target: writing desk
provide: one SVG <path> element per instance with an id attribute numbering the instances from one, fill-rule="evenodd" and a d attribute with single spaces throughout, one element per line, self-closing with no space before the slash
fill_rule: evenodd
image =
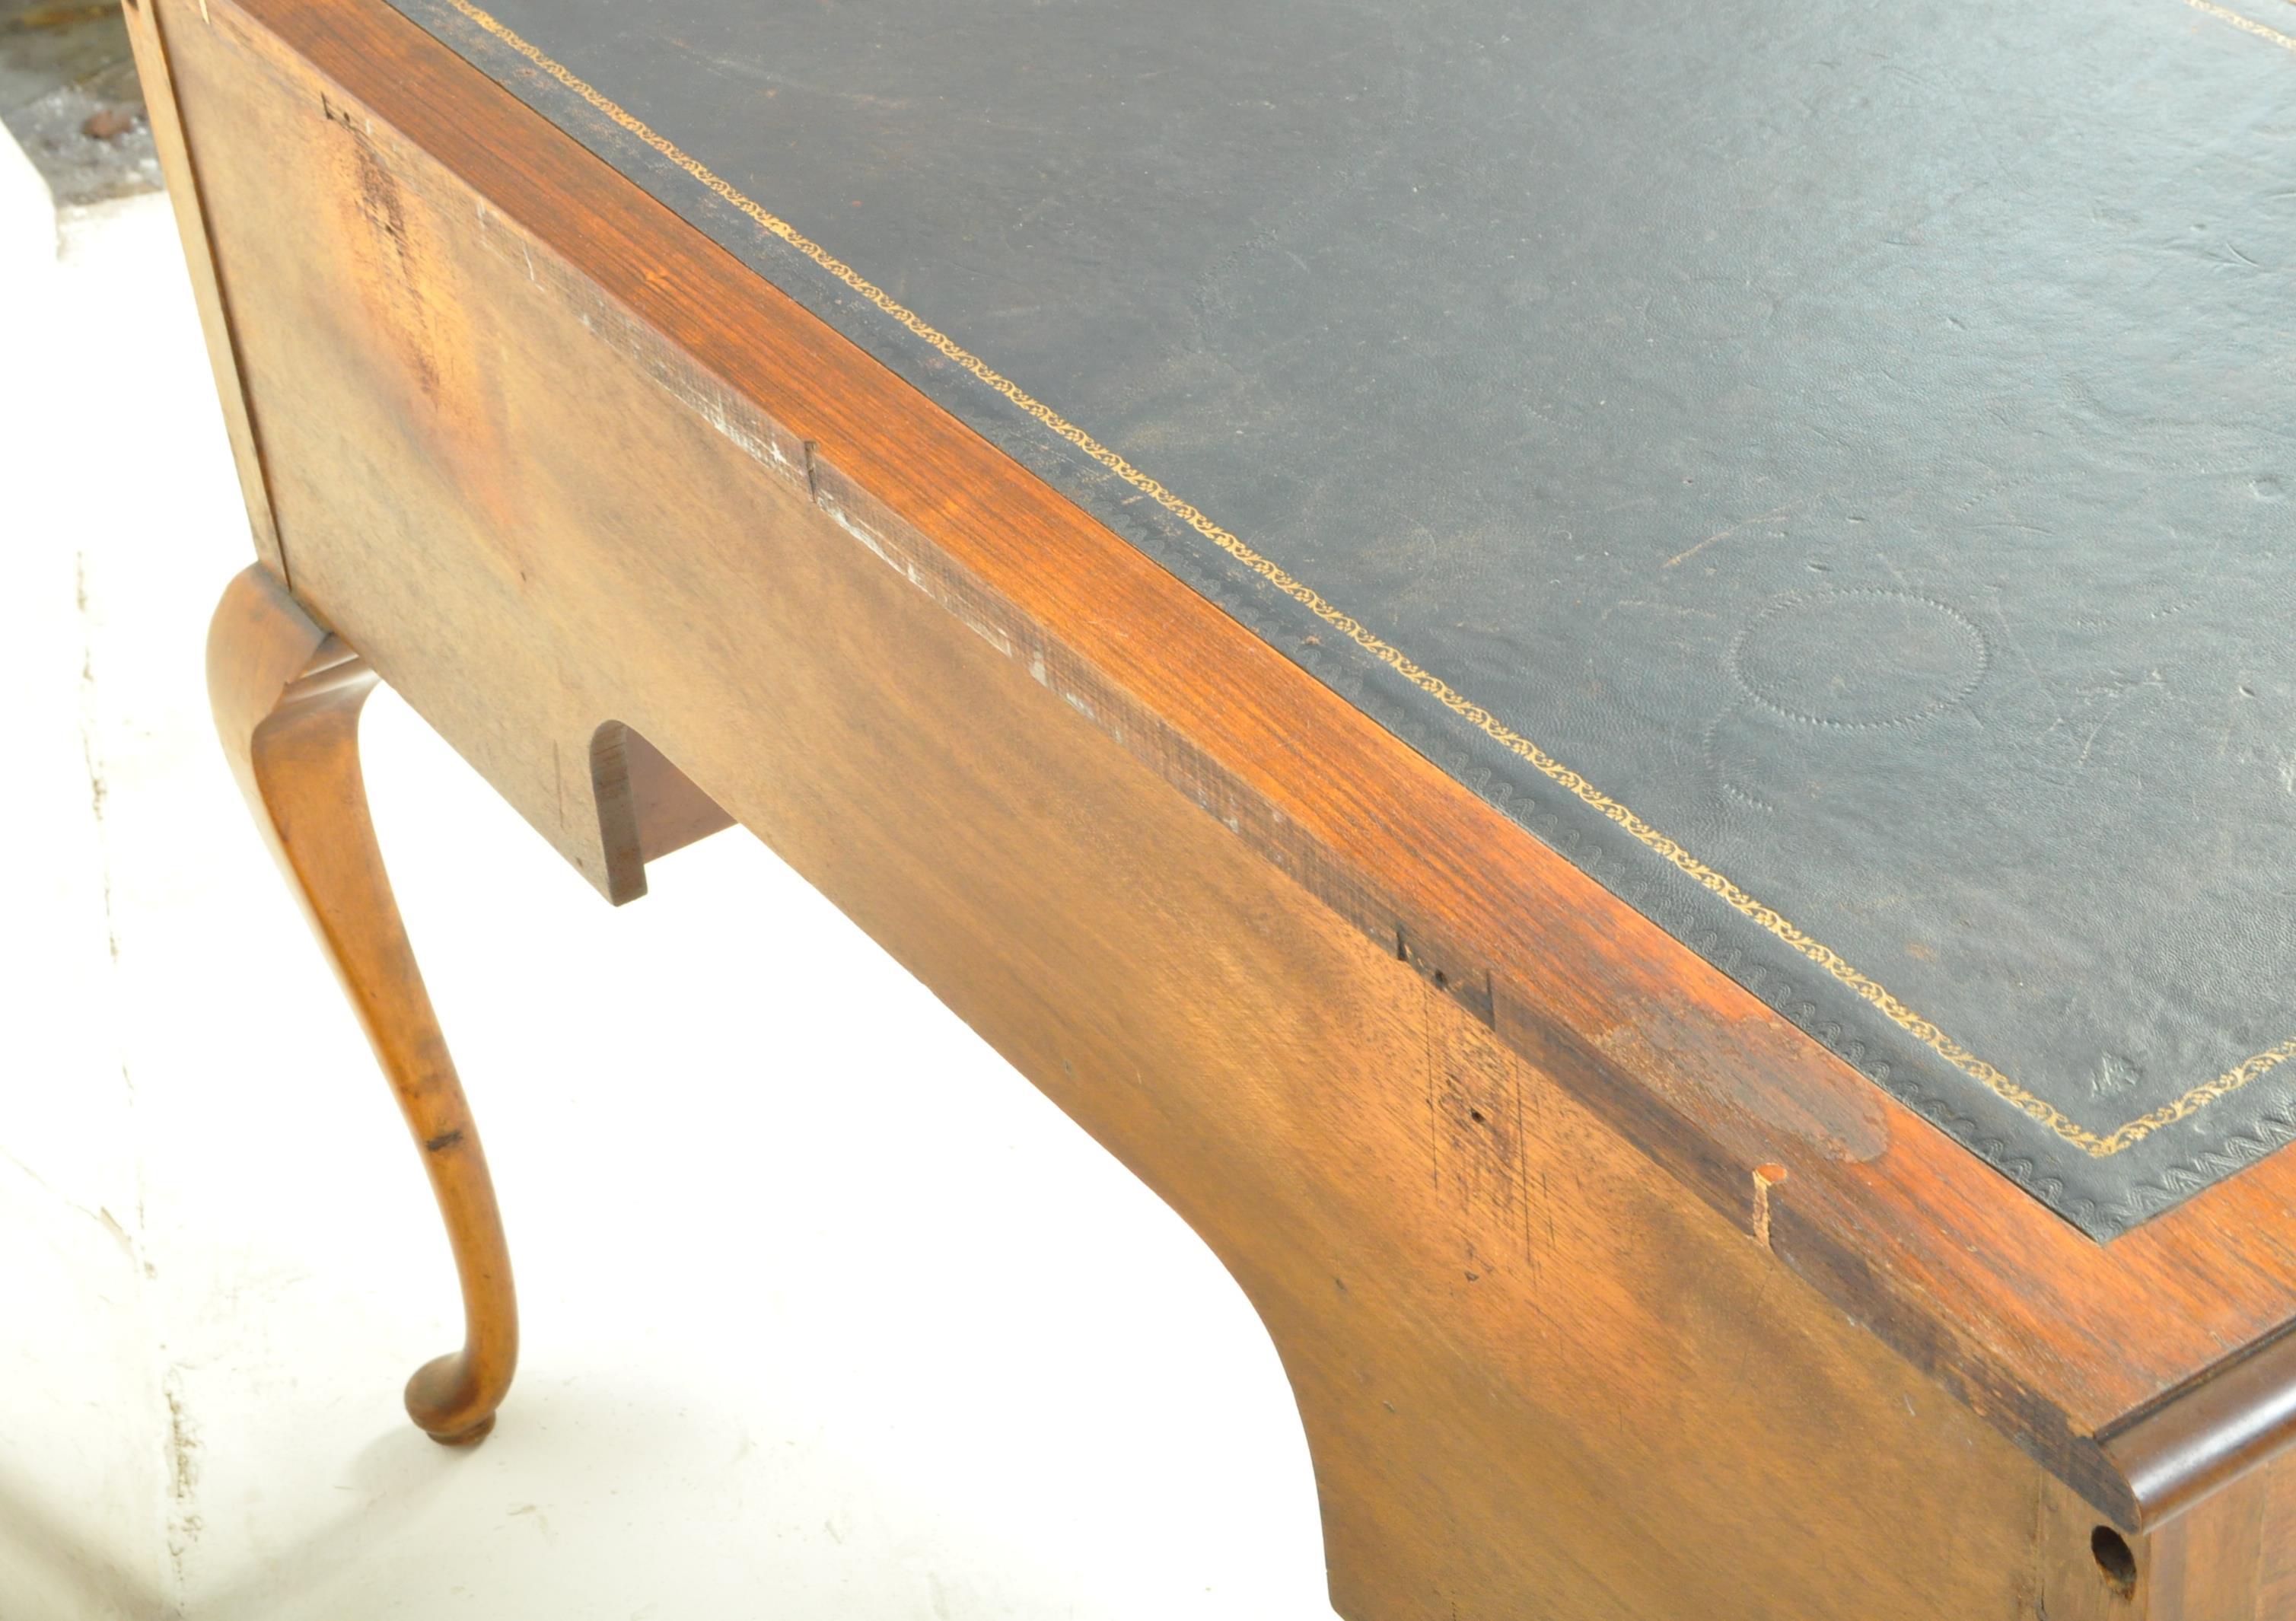
<path id="1" fill-rule="evenodd" d="M 2296 14 L 2184 0 L 2021 6 L 1366 4 L 624 5 L 499 0 L 134 0 L 130 12 L 260 554 L 218 610 L 209 669 L 226 743 L 403 1101 L 456 1247 L 470 1338 L 410 1383 L 409 1410 L 444 1442 L 486 1434 L 516 1361 L 509 1262 L 477 1137 L 367 831 L 354 744 L 359 699 L 386 679 L 611 901 L 642 895 L 647 859 L 734 822 L 769 842 L 1191 1221 L 1252 1298 L 1285 1363 L 1316 1461 L 1335 1602 L 1345 1616 L 2270 1617 L 2296 1604 L 2296 1342 L 2292 749 L 2292 195 L 2284 180 Z M 675 1154 L 679 1133 L 632 1080 L 629 1153 Z"/>

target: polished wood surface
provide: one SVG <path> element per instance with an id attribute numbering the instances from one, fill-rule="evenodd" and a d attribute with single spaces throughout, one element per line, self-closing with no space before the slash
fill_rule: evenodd
<path id="1" fill-rule="evenodd" d="M 353 651 L 306 616 L 266 568 L 257 564 L 233 581 L 215 612 L 209 641 L 209 682 L 219 736 L 250 806 L 352 1004 L 416 1141 L 451 1243 L 463 1294 L 467 1328 L 463 1347 L 418 1368 L 405 1390 L 408 1413 L 435 1440 L 455 1445 L 485 1437 L 512 1379 L 518 1351 L 517 1310 L 506 1242 L 477 1129 L 403 927 L 369 820 L 357 750 L 358 717 L 376 677 Z"/>
<path id="2" fill-rule="evenodd" d="M 720 805 L 793 863 L 1186 1216 L 1245 1286 L 1284 1356 L 1315 1452 L 1339 1606 L 1349 1616 L 2107 1616 L 2261 1621 L 2289 1592 L 2287 1491 L 2267 1438 L 2206 1493 L 2147 1502 L 2132 1485 L 2128 1437 L 2228 1421 L 2195 1399 L 2240 1350 L 2273 1339 L 2296 1307 L 2284 1155 L 2105 1247 L 2078 1234 L 833 335 L 400 19 L 358 1 L 156 4 L 294 597 L 343 634 L 603 892 L 636 894 L 648 847 L 626 791 L 630 728 L 695 786 L 676 823 L 696 828 Z"/>

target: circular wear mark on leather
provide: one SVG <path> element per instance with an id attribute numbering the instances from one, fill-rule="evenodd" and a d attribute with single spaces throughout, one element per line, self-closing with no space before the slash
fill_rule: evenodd
<path id="1" fill-rule="evenodd" d="M 1727 657 L 1733 676 L 1757 701 L 1783 715 L 1811 725 L 1858 727 L 1901 725 L 1935 714 L 1964 699 L 1983 679 L 1990 655 L 1988 644 L 1974 623 L 1948 605 L 1913 594 L 1881 588 L 1799 593 L 1775 601 L 1734 640 Z"/>

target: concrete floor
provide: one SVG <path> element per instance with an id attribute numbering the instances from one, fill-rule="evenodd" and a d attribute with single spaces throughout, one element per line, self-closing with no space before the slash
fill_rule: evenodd
<path id="1" fill-rule="evenodd" d="M 161 184 L 158 160 L 119 0 L 0 0 L 0 140 L 11 140 L 29 158 L 59 207 L 76 209 L 151 192 Z"/>
<path id="2" fill-rule="evenodd" d="M 398 1412 L 403 1377 L 459 1336 L 448 1263 L 414 1152 L 349 1019 L 248 823 L 208 729 L 199 672 L 205 613 L 250 552 L 170 217 L 156 197 L 78 221 L 60 262 L 0 183 L 0 682 L 12 722 L 0 821 L 11 860 L 0 932 L 0 1621 L 433 1617 L 663 1618 L 1309 1617 L 1327 1616 L 1309 1462 L 1274 1351 L 1234 1283 L 1184 1225 L 758 843 L 729 833 L 660 864 L 649 899 L 610 910 L 395 699 L 370 708 L 367 764 L 383 846 L 486 1134 L 511 1225 L 527 1322 L 522 1377 L 495 1437 L 469 1454 L 435 1448 Z"/>

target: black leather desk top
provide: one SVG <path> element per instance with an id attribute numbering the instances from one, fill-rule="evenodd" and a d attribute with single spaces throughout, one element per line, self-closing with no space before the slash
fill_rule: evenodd
<path id="1" fill-rule="evenodd" d="M 1715 0 L 1699 6 L 1644 0 L 393 0 L 419 22 L 2071 1221 L 2107 1237 L 2296 1136 L 2296 7 L 2284 0 Z"/>

